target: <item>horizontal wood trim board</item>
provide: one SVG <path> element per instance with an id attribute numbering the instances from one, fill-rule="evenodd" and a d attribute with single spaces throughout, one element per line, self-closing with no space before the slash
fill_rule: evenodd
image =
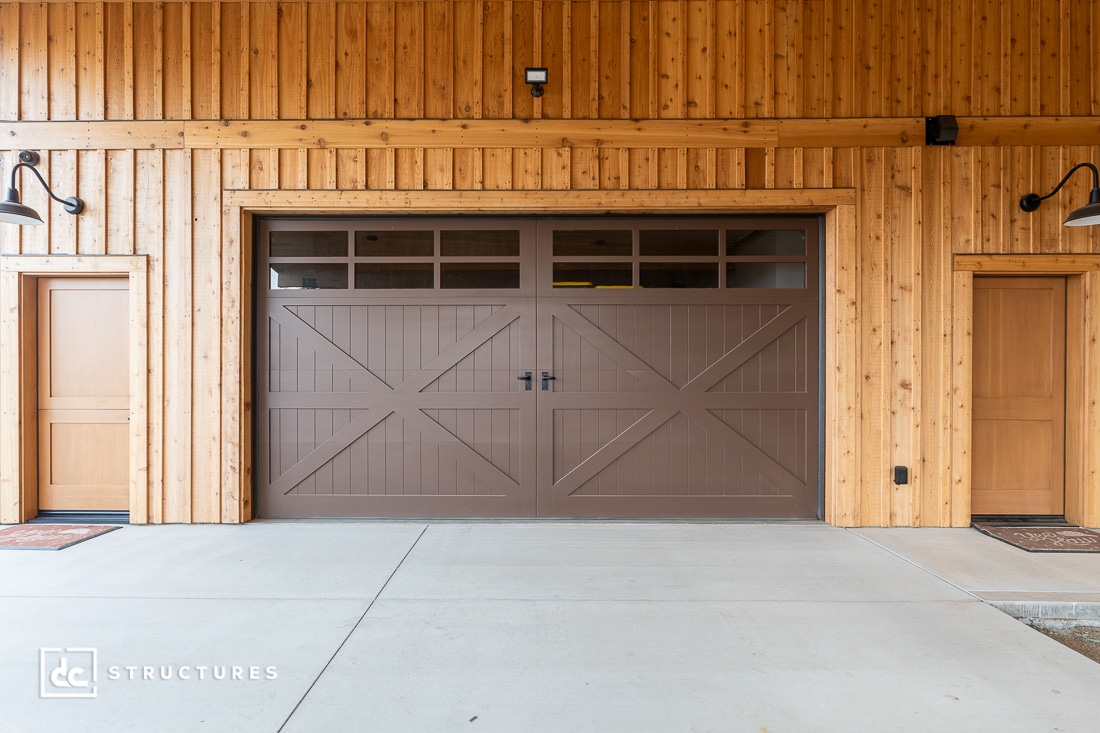
<path id="1" fill-rule="evenodd" d="M 1031 275 L 1054 275 L 1077 274 L 1091 271 L 1100 270 L 1100 254 L 1000 255 L 955 255 L 954 260 L 954 270 L 986 274 L 1006 274 L 1017 273 Z"/>
<path id="2" fill-rule="evenodd" d="M 639 148 L 688 147 L 692 148 L 915 147 L 924 146 L 924 118 L 841 118 L 790 120 L 759 119 L 675 120 L 663 119 L 629 120 L 586 119 L 558 120 L 489 119 L 446 120 L 442 119 L 108 121 L 4 121 L 0 127 L 9 149 L 63 150 L 216 149 L 277 149 L 494 148 L 506 140 L 509 148 Z M 960 134 L 955 146 L 1070 145 L 1100 137 L 1100 120 L 1094 117 L 1026 117 L 1018 118 L 959 118 Z"/>
<path id="3" fill-rule="evenodd" d="M 753 211 L 818 213 L 839 206 L 855 205 L 856 193 L 853 189 L 788 189 L 736 190 L 663 190 L 657 205 L 652 191 L 640 190 L 494 191 L 400 190 L 317 190 L 305 191 L 283 190 L 241 190 L 224 192 L 223 205 L 260 213 L 279 213 L 283 214 L 367 211 L 373 214 L 392 212 L 459 213 L 494 213 L 538 211 L 542 213 L 576 212 L 657 213 L 692 213 Z"/>
<path id="4" fill-rule="evenodd" d="M 1 254 L 0 259 L 0 272 L 16 272 L 26 274 L 57 274 L 94 275 L 144 273 L 147 269 L 147 257 L 142 255 L 65 256 Z"/>

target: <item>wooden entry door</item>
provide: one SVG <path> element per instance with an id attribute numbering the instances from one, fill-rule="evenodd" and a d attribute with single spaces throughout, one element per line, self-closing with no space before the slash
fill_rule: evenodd
<path id="1" fill-rule="evenodd" d="M 972 515 L 1062 515 L 1064 511 L 1065 446 L 1066 281 L 1062 278 L 984 277 L 974 279 L 972 473 Z"/>
<path id="2" fill-rule="evenodd" d="M 128 355 L 129 349 L 128 280 L 124 278 L 41 278 L 38 283 L 38 344 L 39 510 L 124 511 L 129 508 L 129 398 Z"/>

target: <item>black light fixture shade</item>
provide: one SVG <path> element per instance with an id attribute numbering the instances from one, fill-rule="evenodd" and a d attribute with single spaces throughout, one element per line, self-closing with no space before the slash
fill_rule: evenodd
<path id="1" fill-rule="evenodd" d="M 1093 178 L 1093 184 L 1089 198 L 1089 203 L 1071 212 L 1064 222 L 1065 226 L 1083 226 L 1100 225 L 1100 173 L 1095 165 L 1086 162 L 1077 164 L 1068 172 L 1051 192 L 1043 196 L 1033 193 L 1025 194 L 1020 200 L 1020 208 L 1026 212 L 1032 212 L 1038 209 L 1042 201 L 1055 195 L 1076 171 L 1082 168 L 1087 168 L 1091 170 Z"/>
<path id="2" fill-rule="evenodd" d="M 959 129 L 957 119 L 952 115 L 940 115 L 926 118 L 926 145 L 935 146 L 954 145 L 958 137 Z"/>
<path id="3" fill-rule="evenodd" d="M 52 199 L 62 204 L 65 211 L 70 214 L 80 214 L 84 209 L 84 202 L 75 196 L 63 199 L 55 195 L 36 168 L 40 158 L 36 152 L 24 150 L 18 153 L 19 161 L 12 169 L 10 183 L 4 198 L 0 205 L 0 222 L 12 223 L 20 225 L 41 225 L 44 221 L 34 209 L 21 203 L 20 195 L 16 185 L 16 174 L 20 168 L 27 168 L 34 174 Z"/>
<path id="4" fill-rule="evenodd" d="M 43 221 L 35 210 L 21 203 L 18 190 L 10 186 L 3 200 L 0 204 L 0 221 L 23 225 L 41 225 Z"/>

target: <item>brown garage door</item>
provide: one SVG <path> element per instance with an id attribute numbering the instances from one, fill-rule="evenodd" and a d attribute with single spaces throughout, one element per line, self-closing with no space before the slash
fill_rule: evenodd
<path id="1" fill-rule="evenodd" d="M 262 516 L 817 517 L 818 507 L 818 223 L 816 219 L 754 219 L 530 220 L 470 219 L 263 220 L 258 228 L 257 349 L 257 512 Z"/>

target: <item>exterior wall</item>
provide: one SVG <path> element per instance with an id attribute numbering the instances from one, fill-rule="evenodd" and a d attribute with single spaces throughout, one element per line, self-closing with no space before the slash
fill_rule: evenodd
<path id="1" fill-rule="evenodd" d="M 148 513 L 134 522 L 235 522 L 249 519 L 249 216 L 250 212 L 624 211 L 823 211 L 830 217 L 826 309 L 827 519 L 837 524 L 947 526 L 969 522 L 968 273 L 998 267 L 996 259 L 969 261 L 958 276 L 957 255 L 1036 255 L 1100 253 L 1100 228 L 1062 228 L 1065 213 L 1088 200 L 1088 176 L 1079 175 L 1034 215 L 1019 211 L 1021 194 L 1048 191 L 1075 162 L 1100 160 L 1100 4 L 1087 0 L 581 0 L 256 2 L 0 3 L 0 162 L 6 172 L 22 147 L 42 152 L 40 170 L 58 193 L 84 197 L 88 211 L 70 218 L 32 184 L 23 186 L 24 202 L 51 215 L 43 228 L 0 226 L 0 255 L 144 255 L 148 264 Z M 0 521 L 19 521 L 18 373 L 0 373 Z M 1076 283 L 1082 405 L 1096 403 L 1098 299 L 1091 274 Z M 1075 519 L 1100 526 L 1100 447 L 1091 443 L 1096 414 L 1080 415 Z M 924 115 L 958 115 L 958 146 L 923 147 Z M 545 97 L 533 98 L 522 79 L 524 66 L 549 67 Z M 911 466 L 908 486 L 890 484 L 894 464 Z M 0 330 L 3 350 L 19 339 L 10 326 Z M 1092 272 L 1096 261 L 1085 258 L 1066 273 Z"/>

